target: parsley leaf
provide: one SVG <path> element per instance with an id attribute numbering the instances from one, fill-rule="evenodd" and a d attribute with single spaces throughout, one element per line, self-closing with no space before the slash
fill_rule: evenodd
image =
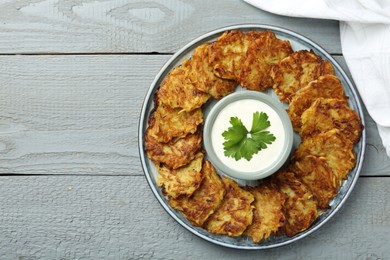
<path id="1" fill-rule="evenodd" d="M 248 131 L 244 125 L 243 124 L 241 120 L 236 117 L 231 117 L 230 120 L 230 124 L 233 126 L 228 128 L 228 130 L 223 132 L 222 135 L 227 141 L 223 144 L 225 148 L 231 148 L 238 144 L 245 138 L 248 133 Z"/>
<path id="2" fill-rule="evenodd" d="M 275 136 L 271 133 L 268 131 L 264 131 L 260 132 L 252 133 L 252 135 L 251 135 L 255 142 L 259 145 L 261 149 L 266 149 L 267 147 L 266 143 L 267 144 L 271 144 L 271 143 L 276 140 Z"/>
<path id="3" fill-rule="evenodd" d="M 261 149 L 266 149 L 268 145 L 275 141 L 276 139 L 274 135 L 268 131 L 263 131 L 270 126 L 270 122 L 266 113 L 262 112 L 254 112 L 253 117 L 251 131 L 249 132 L 240 119 L 236 117 L 231 117 L 229 121 L 231 125 L 227 130 L 222 133 L 222 135 L 226 141 L 223 143 L 225 156 L 234 158 L 237 161 L 243 158 L 249 161 L 252 159 L 253 155 L 258 153 Z"/>
<path id="4" fill-rule="evenodd" d="M 252 159 L 252 155 L 257 153 L 259 151 L 257 147 L 256 143 L 253 139 L 249 138 L 245 138 L 245 139 L 242 143 L 241 147 L 240 148 L 240 154 L 235 156 L 235 160 L 237 161 L 243 157 L 247 160 L 249 161 Z"/>
<path id="5" fill-rule="evenodd" d="M 270 127 L 270 121 L 268 121 L 268 116 L 266 113 L 262 112 L 255 112 L 253 115 L 253 120 L 252 124 L 251 133 L 253 133 L 261 131 L 269 127 Z"/>

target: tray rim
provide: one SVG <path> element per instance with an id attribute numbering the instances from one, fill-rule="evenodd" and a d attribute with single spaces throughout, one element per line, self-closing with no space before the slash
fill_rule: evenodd
<path id="1" fill-rule="evenodd" d="M 356 184 L 363 166 L 366 149 L 366 132 L 362 101 L 360 96 L 355 86 L 346 74 L 344 70 L 340 65 L 327 51 L 314 41 L 301 34 L 286 28 L 273 25 L 253 23 L 246 23 L 221 27 L 203 34 L 192 40 L 173 54 L 171 58 L 163 65 L 149 87 L 142 104 L 138 125 L 138 147 L 142 169 L 148 184 L 154 195 L 166 212 L 178 223 L 193 234 L 211 243 L 229 248 L 251 250 L 256 250 L 269 249 L 288 245 L 304 238 L 318 230 L 336 214 L 344 204 L 352 192 Z M 216 240 L 202 234 L 197 231 L 194 226 L 186 223 L 175 215 L 171 208 L 167 205 L 163 198 L 159 193 L 158 188 L 155 187 L 147 166 L 145 153 L 144 149 L 145 119 L 147 119 L 147 112 L 149 105 L 154 99 L 152 95 L 158 87 L 157 84 L 163 74 L 172 69 L 176 60 L 183 56 L 188 49 L 207 41 L 208 38 L 214 38 L 226 31 L 235 29 L 244 30 L 270 30 L 289 35 L 295 38 L 303 41 L 307 44 L 313 47 L 329 60 L 341 75 L 347 84 L 349 89 L 352 93 L 356 104 L 357 112 L 361 119 L 361 123 L 363 127 L 360 142 L 361 144 L 359 157 L 356 157 L 355 173 L 350 183 L 347 185 L 345 194 L 328 216 L 315 225 L 287 240 L 279 243 L 264 245 L 260 243 L 254 246 L 236 245 Z"/>

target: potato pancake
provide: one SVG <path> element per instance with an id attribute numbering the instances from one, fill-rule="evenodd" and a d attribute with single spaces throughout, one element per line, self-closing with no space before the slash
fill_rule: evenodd
<path id="1" fill-rule="evenodd" d="M 305 138 L 303 140 L 295 151 L 293 155 L 293 160 L 299 160 L 309 155 L 325 158 L 328 164 L 332 169 L 336 175 L 338 179 L 342 180 L 347 176 L 349 172 L 355 165 L 356 161 L 356 157 L 353 148 L 353 143 L 349 140 L 344 138 L 339 129 L 333 129 L 323 133 Z"/>
<path id="2" fill-rule="evenodd" d="M 202 153 L 198 153 L 195 158 L 189 164 L 177 169 L 173 170 L 170 169 L 164 165 L 162 166 L 156 165 L 158 173 L 158 186 L 163 188 L 164 194 L 168 195 L 169 197 L 176 198 L 181 195 L 190 196 L 198 189 L 202 181 L 203 177 L 201 171 L 202 167 L 203 155 Z"/>
<path id="3" fill-rule="evenodd" d="M 322 58 L 311 51 L 303 50 L 295 52 L 288 57 L 283 59 L 275 66 L 271 69 L 271 75 L 274 81 L 273 87 L 275 91 L 279 96 L 280 100 L 285 101 L 289 103 L 299 89 L 303 88 L 310 82 L 318 78 L 323 75 L 330 74 L 334 74 L 333 68 L 331 64 L 328 60 L 324 61 Z"/>
<path id="4" fill-rule="evenodd" d="M 197 131 L 198 125 L 203 123 L 203 114 L 201 108 L 197 109 L 190 112 L 185 112 L 178 109 L 173 109 L 168 106 L 161 104 L 156 107 L 149 118 L 148 123 L 148 127 L 146 131 L 146 135 L 151 137 L 158 142 L 164 143 L 168 142 L 174 138 L 180 138 L 184 137 L 188 134 L 194 133 Z"/>
<path id="5" fill-rule="evenodd" d="M 289 115 L 293 125 L 295 131 L 300 132 L 301 127 L 302 125 L 301 120 L 301 116 L 305 110 L 309 108 L 314 101 L 318 98 L 333 98 L 343 100 L 348 100 L 344 93 L 344 89 L 340 81 L 336 76 L 332 75 L 326 75 L 324 76 L 320 76 L 318 79 L 311 82 L 305 87 L 296 92 L 290 103 L 288 111 L 287 111 Z"/>
<path id="6" fill-rule="evenodd" d="M 322 132 L 325 132 L 334 128 L 339 129 L 344 138 L 354 143 L 358 141 L 361 135 L 362 127 L 360 119 L 358 115 L 355 111 L 348 107 L 346 100 L 318 98 L 301 116 L 302 124 L 300 135 L 304 137 Z"/>
<path id="7" fill-rule="evenodd" d="M 219 208 L 211 215 L 207 221 L 204 226 L 209 232 L 219 234 L 225 234 L 229 236 L 238 236 L 242 234 L 248 226 L 252 223 L 253 213 L 253 206 L 251 205 L 254 200 L 254 196 L 249 192 L 244 190 L 238 186 L 236 182 L 228 178 L 224 178 L 223 181 L 225 186 L 226 192 L 225 196 Z"/>
<path id="8" fill-rule="evenodd" d="M 233 80 L 237 80 L 239 76 L 244 59 L 249 45 L 252 40 L 258 36 L 259 32 L 252 31 L 246 34 L 238 30 L 232 30 L 224 33 L 213 43 L 211 45 L 209 51 L 209 61 L 212 65 L 214 74 L 221 78 Z"/>
<path id="9" fill-rule="evenodd" d="M 194 52 L 190 60 L 190 67 L 188 75 L 190 81 L 194 86 L 198 90 L 210 94 L 214 99 L 219 99 L 233 92 L 238 84 L 234 81 L 220 78 L 214 75 L 212 66 L 209 61 L 209 48 L 211 45 L 211 43 L 206 43 L 197 47 Z"/>
<path id="10" fill-rule="evenodd" d="M 246 230 L 244 234 L 250 236 L 255 244 L 270 237 L 271 235 L 276 233 L 280 227 L 284 225 L 285 218 L 282 209 L 285 202 L 285 195 L 277 190 L 275 184 L 267 180 L 261 182 L 257 187 L 249 187 L 245 189 L 253 194 L 254 198 L 253 222 Z"/>
<path id="11" fill-rule="evenodd" d="M 285 194 L 286 200 L 283 206 L 283 210 L 285 217 L 285 225 L 281 227 L 280 232 L 290 237 L 294 235 L 307 229 L 314 221 L 318 216 L 317 206 L 317 202 L 315 198 L 306 185 L 305 185 L 296 178 L 293 173 L 289 172 L 278 172 L 274 179 L 273 179 L 279 190 Z"/>
<path id="12" fill-rule="evenodd" d="M 196 153 L 201 147 L 202 138 L 201 131 L 198 130 L 195 134 L 189 134 L 183 138 L 179 138 L 173 139 L 167 143 L 160 143 L 155 140 L 151 135 L 145 135 L 145 147 L 148 157 L 156 164 L 165 163 L 170 169 L 176 169 L 187 164 L 194 159 Z"/>
<path id="13" fill-rule="evenodd" d="M 169 202 L 172 207 L 180 211 L 193 225 L 198 226 L 202 226 L 211 214 L 213 214 L 220 204 L 225 194 L 225 189 L 222 180 L 216 172 L 215 169 L 209 161 L 204 161 L 202 168 L 202 174 L 204 178 L 199 188 L 195 191 L 191 197 L 184 196 L 180 196 L 174 199 L 170 197 Z"/>
<path id="14" fill-rule="evenodd" d="M 256 90 L 260 91 L 273 86 L 273 78 L 270 76 L 271 68 L 281 60 L 290 55 L 293 51 L 290 42 L 281 40 L 278 39 L 273 32 L 267 30 L 261 32 L 258 37 L 249 44 L 238 80 L 241 86 L 251 90 Z"/>
<path id="15" fill-rule="evenodd" d="M 296 161 L 288 167 L 289 171 L 293 172 L 298 179 L 307 186 L 310 190 L 315 196 L 318 202 L 318 207 L 325 210 L 329 207 L 329 200 L 335 197 L 337 193 L 338 188 L 341 183 L 341 181 L 338 177 L 328 165 L 326 158 L 309 155 L 305 157 Z"/>
<path id="16" fill-rule="evenodd" d="M 169 106 L 172 108 L 179 108 L 187 112 L 191 111 L 200 107 L 207 102 L 210 96 L 206 93 L 203 92 L 196 89 L 193 83 L 189 80 L 188 75 L 190 68 L 190 61 L 185 60 L 182 65 L 177 67 L 170 72 L 165 78 L 162 83 L 157 93 L 157 101 Z"/>

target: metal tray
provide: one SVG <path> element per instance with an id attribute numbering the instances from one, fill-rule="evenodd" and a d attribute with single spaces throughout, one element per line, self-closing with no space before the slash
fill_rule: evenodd
<path id="1" fill-rule="evenodd" d="M 356 164 L 349 174 L 347 179 L 343 182 L 336 197 L 330 203 L 329 209 L 322 213 L 312 225 L 306 230 L 292 237 L 280 236 L 272 237 L 266 241 L 258 243 L 253 243 L 250 238 L 244 236 L 235 238 L 222 235 L 211 234 L 204 229 L 191 225 L 179 212 L 171 208 L 166 198 L 162 193 L 157 184 L 157 173 L 153 163 L 147 157 L 144 146 L 144 136 L 147 126 L 149 115 L 154 106 L 154 96 L 165 76 L 175 67 L 181 64 L 183 60 L 188 59 L 192 54 L 195 48 L 203 43 L 215 41 L 222 33 L 228 30 L 238 29 L 242 31 L 259 30 L 270 30 L 274 32 L 279 39 L 285 39 L 290 41 L 294 51 L 302 49 L 312 50 L 323 58 L 329 60 L 332 64 L 335 71 L 335 75 L 339 77 L 344 87 L 346 95 L 349 96 L 349 104 L 360 116 L 363 126 L 365 125 L 362 107 L 358 92 L 341 67 L 324 49 L 314 42 L 304 36 L 284 28 L 269 25 L 249 24 L 242 24 L 221 28 L 203 35 L 195 39 L 189 43 L 172 56 L 159 72 L 152 83 L 147 93 L 141 110 L 138 135 L 140 159 L 147 181 L 152 191 L 165 210 L 182 226 L 194 234 L 208 241 L 222 246 L 239 249 L 245 249 L 249 250 L 274 248 L 280 246 L 289 244 L 299 240 L 307 236 L 317 230 L 333 217 L 342 206 L 352 191 L 355 185 L 362 167 L 365 153 L 366 141 L 366 132 L 364 128 L 359 142 L 355 144 L 354 149 L 356 153 Z M 209 101 L 203 110 L 205 118 L 207 117 L 207 111 L 218 101 Z M 294 143 L 295 147 L 299 144 L 299 138 L 296 134 Z M 266 91 L 269 95 L 277 97 L 273 91 Z"/>

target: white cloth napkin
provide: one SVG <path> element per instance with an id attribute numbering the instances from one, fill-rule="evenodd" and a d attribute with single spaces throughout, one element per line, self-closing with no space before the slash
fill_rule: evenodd
<path id="1" fill-rule="evenodd" d="M 369 113 L 376 123 L 384 146 L 386 148 L 387 154 L 390 158 L 390 0 L 272 0 L 244 0 L 244 1 L 266 11 L 281 15 L 297 17 L 317 18 L 339 20 L 340 22 L 340 30 L 341 42 L 343 54 L 362 99 Z"/>

